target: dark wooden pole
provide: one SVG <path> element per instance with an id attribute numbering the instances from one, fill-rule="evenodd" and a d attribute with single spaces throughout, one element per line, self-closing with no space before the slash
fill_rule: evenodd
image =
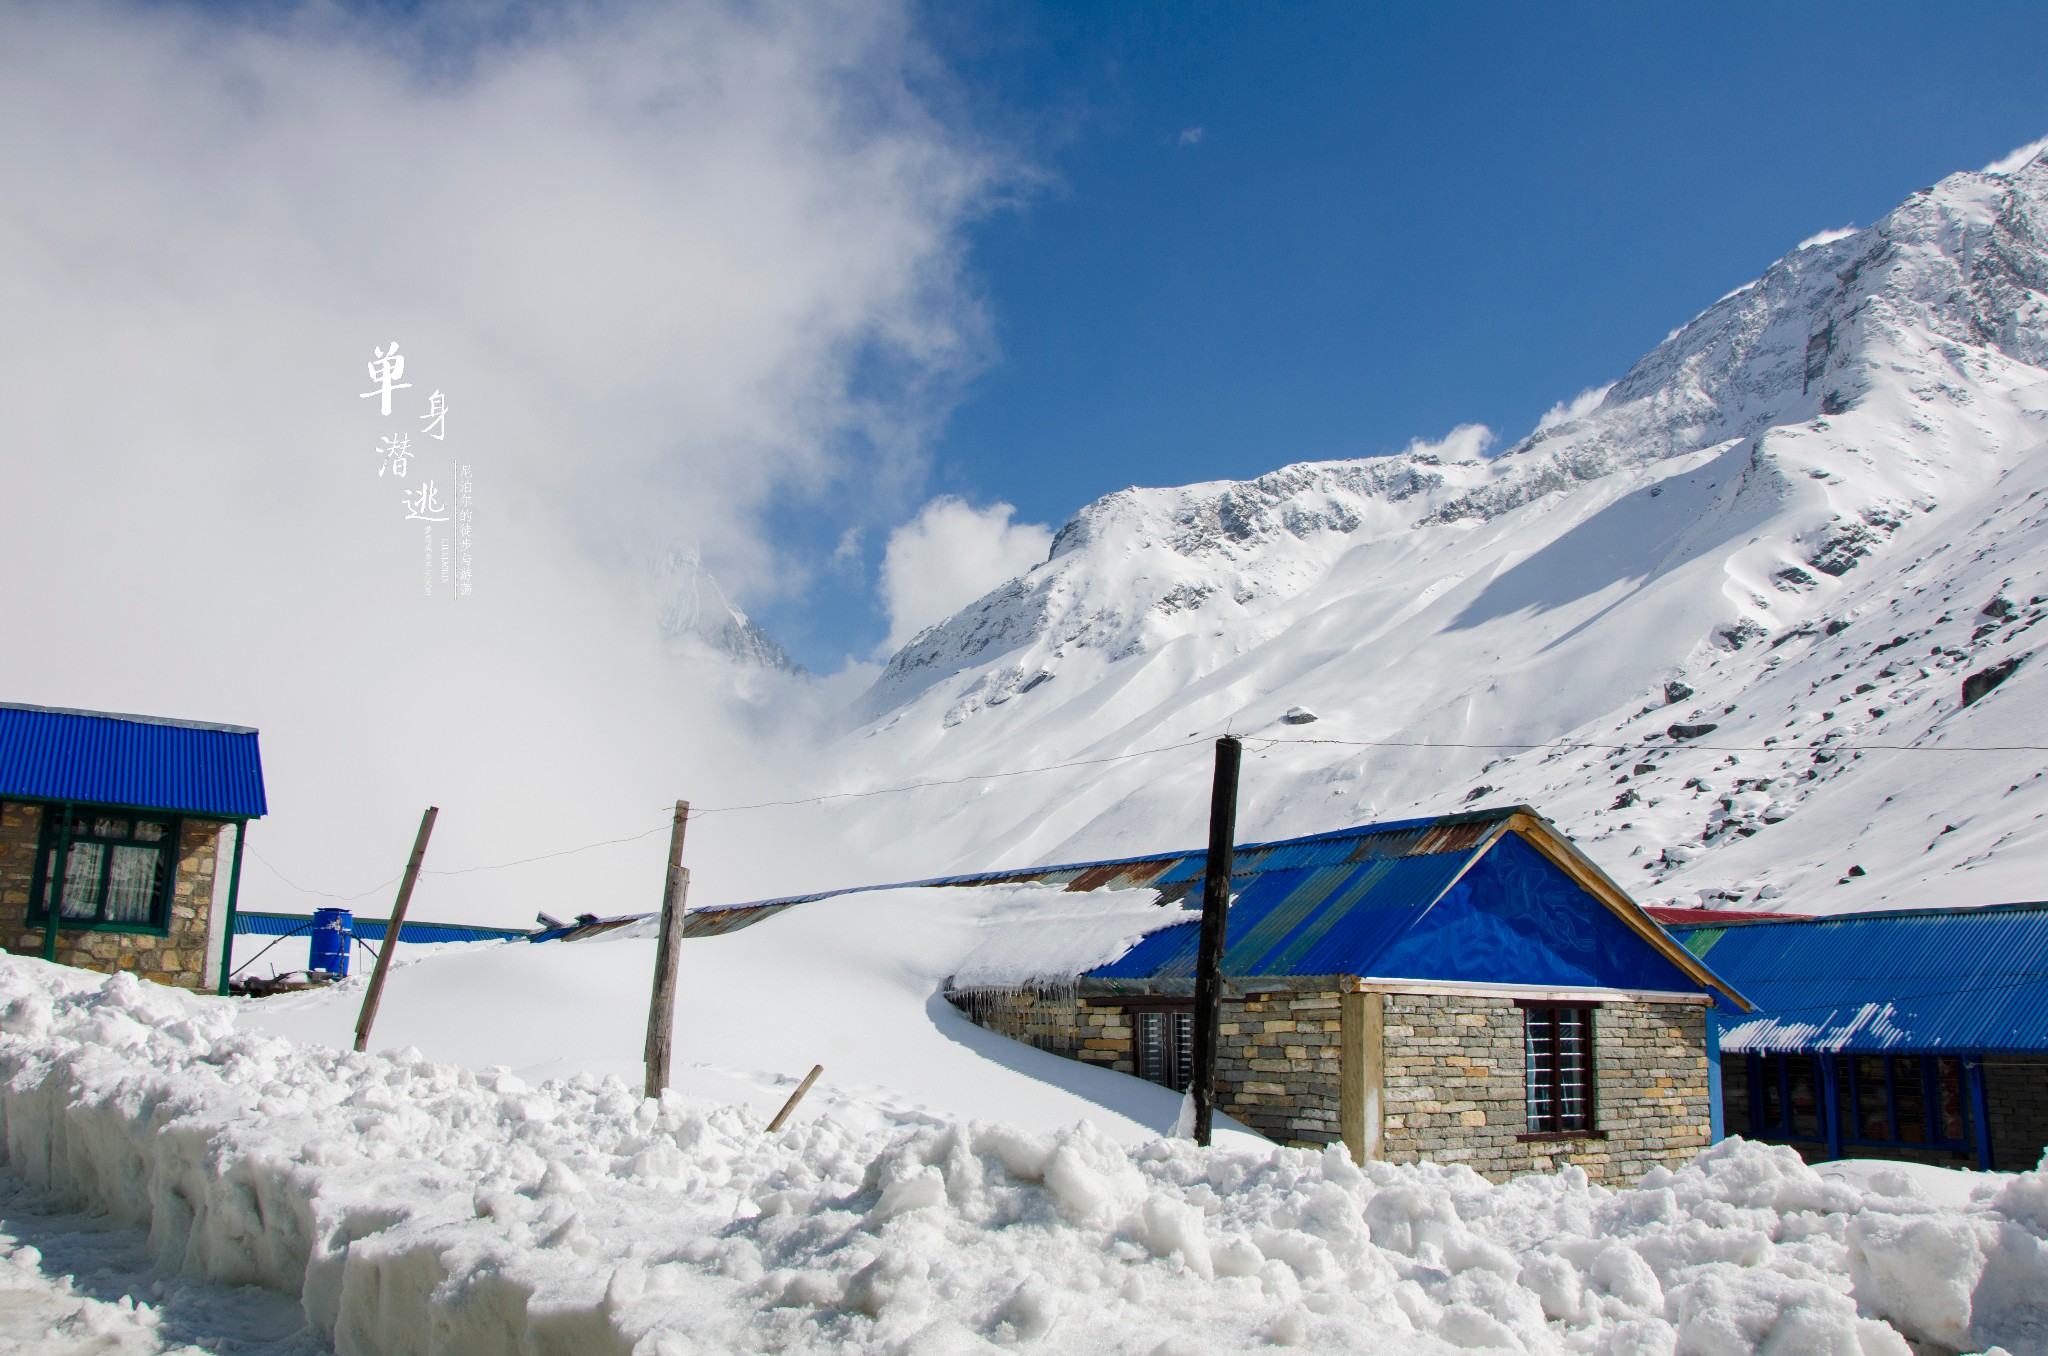
<path id="1" fill-rule="evenodd" d="M 684 915 L 690 874 L 681 865 L 689 806 L 687 801 L 676 802 L 665 881 L 652 991 L 645 1046 L 645 1096 L 658 1099 L 669 1085 L 673 1026 Z"/>
<path id="2" fill-rule="evenodd" d="M 402 929 L 404 919 L 430 836 L 438 814 L 438 807 L 430 806 L 425 811 L 380 948 L 356 1028 L 354 1048 L 358 1053 L 366 1051 L 388 972 Z"/>
<path id="3" fill-rule="evenodd" d="M 1195 1140 L 1204 1147 L 1211 1143 L 1217 1053 L 1220 1037 L 1221 966 L 1227 943 L 1227 919 L 1234 848 L 1234 826 L 1242 744 L 1231 735 L 1217 739 L 1195 986 L 1190 1094 L 1193 1102 Z"/>

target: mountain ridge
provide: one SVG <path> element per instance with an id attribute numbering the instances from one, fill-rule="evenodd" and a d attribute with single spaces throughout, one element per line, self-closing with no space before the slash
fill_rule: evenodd
<path id="1" fill-rule="evenodd" d="M 1279 735 L 1289 706 L 1318 713 L 1312 732 L 1353 742 L 1263 751 L 1270 775 L 1247 800 L 1246 830 L 1268 837 L 1512 793 L 1553 815 L 1634 887 L 1667 897 L 1751 898 L 1792 890 L 1811 908 L 1841 907 L 1838 879 L 1872 902 L 1924 891 L 1961 860 L 1944 844 L 1936 862 L 1835 862 L 1895 818 L 1872 759 L 1957 760 L 1894 749 L 1939 746 L 1996 710 L 2007 723 L 2036 682 L 2024 636 L 2040 618 L 2048 544 L 2040 513 L 2048 472 L 2048 164 L 2039 156 L 2005 173 L 1959 173 L 1908 199 L 1869 229 L 1804 244 L 1673 332 L 1599 398 L 1488 458 L 1479 429 L 1388 457 L 1286 466 L 1248 481 L 1120 491 L 1089 504 L 1060 530 L 1047 560 L 914 638 L 887 662 L 842 746 L 848 786 L 1109 756 L 1224 729 Z M 1178 845 L 1194 836 L 1183 792 L 1108 765 L 991 788 L 963 807 L 920 803 L 921 849 L 962 867 Z M 1979 796 L 2039 775 L 2008 760 L 1997 789 L 1977 773 L 1940 773 Z M 2019 821 L 1995 815 L 1983 848 L 2014 863 Z M 1963 706 L 1960 682 L 2010 661 L 2004 685 Z M 2019 888 L 2025 870 L 1972 870 L 1976 895 Z M 1771 855 L 1796 821 L 1838 840 Z M 1559 741 L 1633 750 L 1620 760 L 1564 752 Z M 1490 755 L 1471 743 L 1548 746 Z M 1898 667 L 1908 642 L 1926 662 Z"/>

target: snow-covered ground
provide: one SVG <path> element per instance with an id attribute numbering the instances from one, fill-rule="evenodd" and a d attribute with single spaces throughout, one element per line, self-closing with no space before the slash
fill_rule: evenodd
<path id="1" fill-rule="evenodd" d="M 328 1348 L 307 1324 L 296 1298 L 255 1287 L 228 1288 L 160 1272 L 149 1253 L 147 1233 L 101 1217 L 63 1210 L 15 1178 L 0 1173 L 0 1351 L 27 1356 L 183 1356 L 311 1356 Z"/>
<path id="2" fill-rule="evenodd" d="M 1298 1346 L 1310 1351 L 1906 1354 L 1910 1348 L 2048 1353 L 2048 1174 L 1989 1177 L 1804 1166 L 1791 1151 L 1733 1141 L 1618 1190 L 1571 1171 L 1493 1186 L 1462 1168 L 1354 1166 L 1344 1154 L 1276 1148 L 1237 1132 L 1210 1150 L 1160 1136 L 1178 1100 L 1151 1085 L 1028 1051 L 968 1026 L 935 995 L 947 972 L 1013 977 L 1113 950 L 1148 926 L 1140 890 L 1083 929 L 1024 928 L 1038 910 L 1104 908 L 1102 895 L 941 888 L 826 901 L 684 946 L 678 1087 L 656 1103 L 637 1094 L 649 940 L 447 948 L 394 970 L 371 1054 L 345 1052 L 360 986 L 257 1002 L 207 997 L 0 956 L 0 1126 L 12 1175 L 146 1238 L 163 1274 L 291 1296 L 337 1352 L 962 1353 L 1008 1348 L 1162 1356 Z M 106 1350 L 152 1351 L 148 1320 L 27 1285 L 22 1308 L 60 1322 L 112 1324 Z M 810 1062 L 828 1072 L 790 1127 L 770 1137 L 766 1118 Z"/>

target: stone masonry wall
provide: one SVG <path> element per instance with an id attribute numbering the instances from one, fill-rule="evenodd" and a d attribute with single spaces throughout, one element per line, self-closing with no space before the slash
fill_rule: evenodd
<path id="1" fill-rule="evenodd" d="M 1461 1162 L 1492 1178 L 1576 1164 L 1597 1180 L 1631 1181 L 1652 1166 L 1682 1162 L 1709 1142 L 1709 1114 L 1703 1007 L 1682 1003 L 1611 1003 L 1595 1011 L 1596 1122 L 1605 1137 L 1525 1140 L 1523 1014 L 1509 999 L 1464 995 L 1386 994 L 1379 1073 L 1383 1156 L 1393 1162 Z M 1342 995 L 1332 992 L 1258 994 L 1225 999 L 1220 1016 L 1218 1100 L 1222 1110 L 1279 1143 L 1316 1147 L 1340 1141 Z M 953 997 L 979 1024 L 1060 1054 L 1126 1073 L 1135 1072 L 1132 1017 L 1108 999 L 1081 1000 L 1063 990 L 985 992 Z"/>
<path id="2" fill-rule="evenodd" d="M 1611 1002 L 1594 1012 L 1595 1122 L 1602 1137 L 1526 1139 L 1523 1012 L 1510 999 L 1472 995 L 1386 995 L 1383 1088 L 1385 1158 L 1392 1162 L 1460 1162 L 1493 1179 L 1576 1164 L 1597 1180 L 1629 1183 L 1653 1166 L 1684 1161 L 1709 1143 L 1710 1130 L 1704 1008 L 1696 1004 Z"/>
<path id="3" fill-rule="evenodd" d="M 1994 1167 L 2003 1171 L 2024 1171 L 2038 1167 L 2048 1146 L 2048 1055 L 1990 1055 L 1985 1057 L 1986 1093 L 1993 1144 Z"/>
<path id="4" fill-rule="evenodd" d="M 1320 1148 L 1340 1141 L 1340 1072 L 1341 994 L 1333 991 L 1304 993 L 1274 992 L 1226 1002 L 1221 1006 L 1217 1077 L 1217 1101 L 1231 1116 L 1279 1143 Z"/>
<path id="5" fill-rule="evenodd" d="M 202 986 L 221 826 L 217 820 L 182 820 L 175 862 L 168 934 L 60 928 L 56 960 L 60 963 L 106 972 L 131 971 L 150 981 L 193 988 Z M 35 856 L 40 836 L 43 808 L 7 800 L 0 803 L 0 946 L 17 955 L 41 956 L 44 931 L 28 924 Z"/>
<path id="6" fill-rule="evenodd" d="M 1320 1147 L 1339 1140 L 1338 1074 L 1339 994 L 1277 994 L 1225 999 L 1221 1010 L 1216 1102 L 1224 1112 L 1279 1143 Z M 1131 1013 L 1109 999 L 1079 1000 L 1071 990 L 1052 988 L 969 991 L 952 995 L 952 1001 L 982 1026 L 1045 1050 L 1128 1074 L 1136 1074 L 1135 1025 Z"/>

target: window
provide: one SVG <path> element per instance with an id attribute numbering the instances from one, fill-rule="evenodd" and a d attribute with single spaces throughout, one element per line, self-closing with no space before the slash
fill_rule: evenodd
<path id="1" fill-rule="evenodd" d="M 1816 1061 L 1813 1055 L 1772 1055 L 1761 1055 L 1760 1078 L 1753 1110 L 1758 1135 L 1774 1138 L 1818 1140 L 1824 1138 Z"/>
<path id="2" fill-rule="evenodd" d="M 1139 1076 L 1177 1091 L 1184 1091 L 1189 1085 L 1193 1061 L 1192 1052 L 1193 1017 L 1191 1009 L 1155 1009 L 1135 1012 L 1136 1065 Z"/>
<path id="3" fill-rule="evenodd" d="M 45 817 L 31 920 L 46 921 L 54 892 L 61 921 L 66 924 L 159 927 L 166 926 L 178 821 L 99 811 L 73 812 L 69 824 L 69 846 L 63 870 L 58 870 L 58 842 L 65 824 L 61 813 L 53 811 Z"/>
<path id="4" fill-rule="evenodd" d="M 1844 1139 L 1850 1142 L 1967 1148 L 1974 1146 L 1962 1057 L 1931 1055 L 1858 1055 L 1836 1058 L 1841 1103 L 1855 1114 L 1844 1117 Z"/>
<path id="5" fill-rule="evenodd" d="M 1592 1008 L 1528 1005 L 1524 1007 L 1525 1027 L 1525 1083 L 1527 1131 L 1533 1134 L 1586 1134 L 1594 1131 Z"/>
<path id="6" fill-rule="evenodd" d="M 1782 1140 L 1826 1140 L 1824 1075 L 1834 1079 L 1834 1105 L 1842 1142 L 1847 1145 L 1973 1147 L 1973 1136 L 1963 1064 L 1960 1056 L 1859 1054 L 1855 1055 L 1751 1054 L 1749 1058 L 1751 1132 L 1755 1137 Z"/>

